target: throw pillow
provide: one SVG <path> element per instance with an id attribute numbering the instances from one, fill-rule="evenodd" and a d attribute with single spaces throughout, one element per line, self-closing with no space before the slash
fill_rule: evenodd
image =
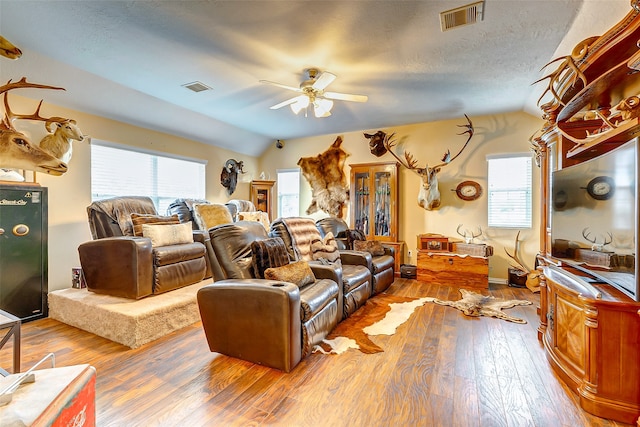
<path id="1" fill-rule="evenodd" d="M 238 220 L 249 221 L 256 221 L 261 223 L 265 228 L 268 232 L 270 229 L 270 224 L 269 217 L 267 213 L 262 211 L 256 211 L 252 212 L 238 212 Z"/>
<path id="2" fill-rule="evenodd" d="M 334 262 L 340 259 L 340 255 L 337 244 L 332 232 L 328 232 L 322 240 L 315 238 L 317 239 L 312 240 L 311 245 L 312 257 L 314 260 L 325 259 L 330 262 Z"/>
<path id="3" fill-rule="evenodd" d="M 357 240 L 362 240 L 362 241 L 366 240 L 365 234 L 361 230 L 353 229 L 349 229 L 340 232 L 337 237 L 340 238 L 346 238 L 346 245 L 347 249 L 353 250 L 354 248 L 353 242 Z"/>
<path id="4" fill-rule="evenodd" d="M 280 267 L 289 264 L 289 258 L 287 250 L 283 240 L 279 237 L 251 242 L 251 247 L 253 263 L 254 275 L 256 278 L 265 279 L 264 273 L 267 268 Z"/>
<path id="5" fill-rule="evenodd" d="M 310 284 L 315 283 L 315 277 L 309 265 L 306 261 L 298 261 L 279 267 L 275 267 L 266 269 L 264 274 L 266 279 L 288 282 L 293 283 L 300 287 Z"/>
<path id="6" fill-rule="evenodd" d="M 175 224 L 179 224 L 180 222 L 177 214 L 169 216 L 164 216 L 149 214 L 142 214 L 132 213 L 131 216 L 133 227 L 134 236 L 138 236 L 139 237 L 143 236 L 142 229 L 142 224 L 153 224 L 160 225 Z"/>
<path id="7" fill-rule="evenodd" d="M 191 221 L 186 223 L 171 225 L 165 225 L 143 224 L 142 227 L 143 237 L 151 238 L 152 247 L 157 247 L 181 244 L 189 243 L 193 243 L 193 234 Z"/>
<path id="8" fill-rule="evenodd" d="M 376 241 L 365 241 L 357 240 L 353 242 L 354 244 L 354 250 L 364 252 L 369 252 L 373 256 L 380 256 L 385 254 L 384 248 L 380 242 Z"/>
<path id="9" fill-rule="evenodd" d="M 222 224 L 232 223 L 233 219 L 230 212 L 224 204 L 194 204 L 193 207 L 194 208 L 193 215 L 196 222 L 200 230 L 208 230 L 213 227 Z"/>

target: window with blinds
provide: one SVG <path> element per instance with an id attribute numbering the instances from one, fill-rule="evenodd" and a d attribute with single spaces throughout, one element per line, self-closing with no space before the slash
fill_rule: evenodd
<path id="1" fill-rule="evenodd" d="M 532 159 L 530 154 L 513 154 L 515 155 L 487 156 L 488 168 L 488 226 L 503 228 L 531 228 L 532 224 Z"/>
<path id="2" fill-rule="evenodd" d="M 283 169 L 277 171 L 277 184 L 278 206 L 278 217 L 296 217 L 300 215 L 299 199 L 300 187 L 300 169 Z"/>
<path id="3" fill-rule="evenodd" d="M 128 148 L 97 142 L 93 139 L 91 146 L 91 183 L 92 201 L 117 196 L 148 196 L 153 200 L 159 214 L 164 214 L 169 204 L 177 198 L 205 198 L 205 170 L 206 162 L 200 160 L 171 157 L 149 152 L 132 150 Z"/>

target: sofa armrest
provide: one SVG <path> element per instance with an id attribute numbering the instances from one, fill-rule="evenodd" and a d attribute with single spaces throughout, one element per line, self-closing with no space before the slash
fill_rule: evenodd
<path id="1" fill-rule="evenodd" d="M 204 330 L 211 351 L 290 372 L 300 360 L 302 351 L 300 309 L 300 293 L 298 287 L 292 283 L 261 279 L 227 279 L 205 286 L 198 291 L 197 299 Z"/>
<path id="2" fill-rule="evenodd" d="M 384 243 L 382 245 L 385 251 L 385 255 L 389 255 L 395 258 L 395 248 L 394 246 L 386 245 L 385 246 Z"/>
<path id="3" fill-rule="evenodd" d="M 352 265 L 362 265 L 366 267 L 371 270 L 372 257 L 370 253 L 366 252 L 357 251 L 351 250 L 344 250 L 340 252 L 340 257 L 343 264 Z"/>
<path id="4" fill-rule="evenodd" d="M 121 236 L 99 239 L 83 243 L 78 248 L 79 256 L 88 289 L 93 292 L 128 298 L 138 299 L 152 294 L 153 288 L 153 256 L 150 238 Z"/>

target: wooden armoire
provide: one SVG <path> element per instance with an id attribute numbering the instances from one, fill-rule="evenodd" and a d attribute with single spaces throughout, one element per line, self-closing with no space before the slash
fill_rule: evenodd
<path id="1" fill-rule="evenodd" d="M 540 318 L 539 335 L 550 363 L 558 375 L 578 396 L 580 405 L 588 412 L 601 417 L 640 425 L 640 302 L 637 259 L 638 215 L 638 145 L 640 105 L 640 1 L 634 0 L 630 12 L 618 24 L 602 35 L 589 38 L 580 43 L 560 61 L 554 63 L 555 70 L 546 70 L 548 86 L 541 106 L 546 124 L 532 139 L 541 170 L 541 218 L 539 268 L 542 272 L 539 314 Z M 617 206 L 619 216 L 630 214 L 626 238 L 634 241 L 635 249 L 626 254 L 618 253 L 614 224 L 599 237 L 592 230 L 615 223 L 616 211 L 612 214 L 613 222 L 599 212 L 609 212 L 617 198 L 623 194 L 628 203 Z M 583 233 L 570 239 L 563 235 L 573 225 Z M 569 217 L 576 224 L 560 223 L 563 216 Z M 622 149 L 628 150 L 623 157 L 613 154 Z M 626 169 L 631 178 L 617 176 Z M 624 169 L 622 163 L 635 165 Z M 614 193 L 615 185 L 623 182 Z M 619 167 L 611 159 L 621 162 Z"/>

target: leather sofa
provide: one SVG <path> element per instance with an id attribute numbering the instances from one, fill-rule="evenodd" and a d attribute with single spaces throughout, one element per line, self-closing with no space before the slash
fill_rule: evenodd
<path id="1" fill-rule="evenodd" d="M 339 282 L 342 286 L 341 292 L 343 297 L 340 303 L 341 320 L 348 317 L 366 302 L 372 294 L 372 280 L 369 266 L 371 262 L 371 254 L 345 250 L 340 252 L 341 268 L 337 267 L 341 272 L 341 278 Z M 296 241 L 296 234 L 307 234 L 306 241 L 316 238 L 322 238 L 313 219 L 296 217 L 294 218 L 279 218 L 271 223 L 270 236 L 282 238 L 288 251 L 291 260 L 303 259 L 310 261 L 314 259 L 308 255 L 308 250 L 303 250 Z M 293 230 L 292 223 L 297 224 Z"/>
<path id="2" fill-rule="evenodd" d="M 385 291 L 395 281 L 394 262 L 394 248 L 383 244 L 385 255 L 372 255 L 368 267 L 372 275 L 372 295 Z M 354 249 L 348 246 L 349 242 L 347 238 L 343 237 L 349 228 L 346 222 L 342 219 L 329 217 L 316 221 L 317 228 L 323 237 L 330 232 L 335 236 L 338 246 L 340 250 Z"/>
<path id="3" fill-rule="evenodd" d="M 341 288 L 337 284 L 341 279 L 333 267 L 309 264 L 316 279 L 311 283 L 301 286 L 286 282 L 255 278 L 251 246 L 253 242 L 270 239 L 262 225 L 253 221 L 239 221 L 214 227 L 209 230 L 212 246 L 223 272 L 224 279 L 202 288 L 198 291 L 198 303 L 206 337 L 211 351 L 265 365 L 288 372 L 319 343 L 337 324 L 341 317 L 337 304 L 342 300 Z"/>
<path id="4" fill-rule="evenodd" d="M 192 242 L 153 247 L 151 238 L 134 236 L 131 214 L 148 215 L 158 215 L 151 199 L 147 197 L 118 197 L 94 202 L 87 209 L 89 224 L 93 240 L 80 245 L 78 249 L 81 264 L 88 288 L 91 292 L 136 299 L 169 291 L 199 282 L 211 274 L 206 255 L 206 245 L 210 244 L 207 233 L 195 233 Z"/>

